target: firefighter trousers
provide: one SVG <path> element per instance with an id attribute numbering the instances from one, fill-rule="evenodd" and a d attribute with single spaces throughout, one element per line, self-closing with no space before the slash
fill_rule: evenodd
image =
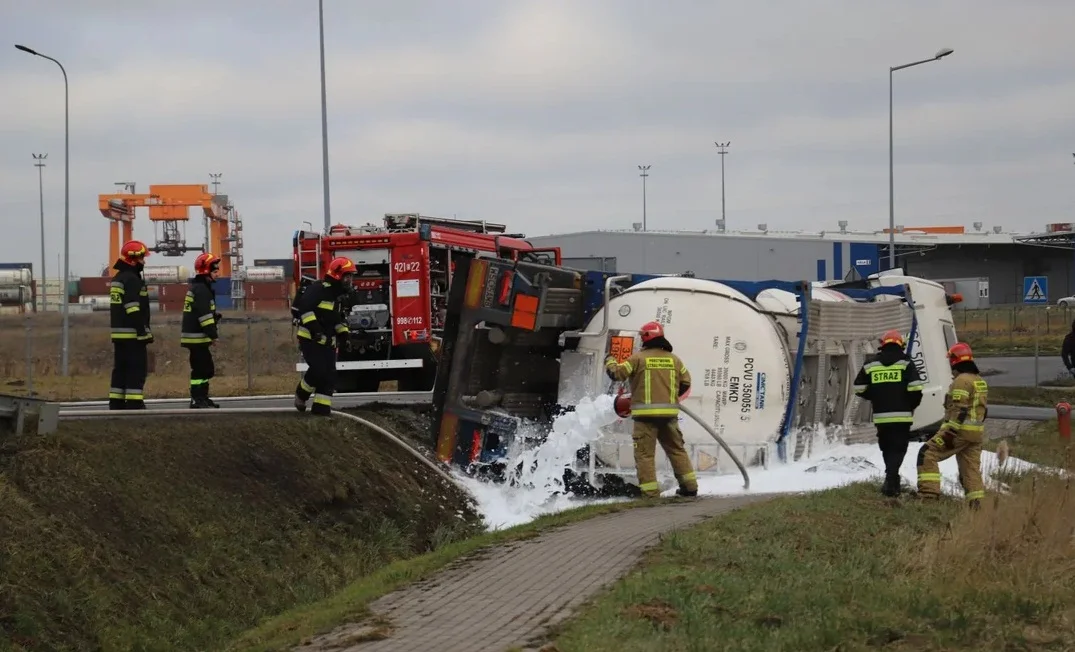
<path id="1" fill-rule="evenodd" d="M 109 410 L 132 409 L 145 409 L 144 394 L 144 386 L 148 373 L 147 345 L 144 341 L 130 340 L 113 340 L 114 358 L 109 395 Z"/>
<path id="2" fill-rule="evenodd" d="M 670 462 L 681 489 L 687 492 L 697 492 L 697 480 L 688 454 L 685 449 L 683 436 L 679 428 L 677 418 L 635 418 L 633 424 L 633 449 L 639 486 L 644 496 L 656 497 L 660 495 L 659 485 L 657 481 L 655 455 L 658 441 Z"/>
<path id="3" fill-rule="evenodd" d="M 211 349 L 209 344 L 198 345 L 188 345 L 190 370 L 190 396 L 192 400 L 209 399 L 209 382 L 215 375 L 215 366 Z"/>
<path id="4" fill-rule="evenodd" d="M 983 435 L 981 431 L 957 431 L 946 436 L 944 432 L 938 434 L 923 444 L 919 451 L 917 460 L 918 482 L 918 491 L 921 496 L 939 496 L 941 491 L 939 463 L 955 455 L 958 467 L 960 481 L 968 501 L 980 500 L 985 494 L 980 464 Z"/>
<path id="5" fill-rule="evenodd" d="M 878 444 L 881 451 L 885 467 L 885 486 L 891 491 L 897 491 L 900 485 L 900 479 L 899 472 L 906 455 L 909 446 L 911 423 L 887 423 L 883 424 L 876 424 Z"/>
<path id="6" fill-rule="evenodd" d="M 304 338 L 300 338 L 299 343 L 300 350 L 308 368 L 296 388 L 296 397 L 304 402 L 313 397 L 312 414 L 329 415 L 331 411 L 331 399 L 334 392 L 336 381 L 336 351 L 333 346 L 317 344 Z"/>

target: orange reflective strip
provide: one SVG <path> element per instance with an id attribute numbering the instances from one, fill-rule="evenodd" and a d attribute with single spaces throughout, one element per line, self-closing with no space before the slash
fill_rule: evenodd
<path id="1" fill-rule="evenodd" d="M 522 328 L 529 330 L 536 330 L 536 321 L 539 299 L 531 295 L 517 294 L 515 298 L 513 312 L 511 318 L 511 327 Z"/>
<path id="2" fill-rule="evenodd" d="M 478 306 L 481 298 L 488 263 L 478 260 L 473 260 L 468 275 L 465 298 L 465 305 L 470 308 L 474 308 Z"/>
<path id="3" fill-rule="evenodd" d="M 458 419 L 457 415 L 450 413 L 446 413 L 443 417 L 440 426 L 437 447 L 437 458 L 446 463 L 450 462 L 452 455 L 452 451 L 455 447 Z"/>

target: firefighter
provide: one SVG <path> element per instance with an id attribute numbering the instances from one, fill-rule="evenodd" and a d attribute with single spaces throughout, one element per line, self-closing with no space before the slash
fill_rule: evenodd
<path id="1" fill-rule="evenodd" d="M 216 311 L 214 283 L 219 276 L 220 258 L 212 253 L 203 253 L 197 257 L 194 263 L 195 276 L 191 279 L 184 303 L 181 330 L 181 346 L 188 349 L 190 369 L 190 409 L 220 408 L 209 396 L 209 384 L 216 372 L 211 348 L 218 342 L 218 324 L 221 317 Z"/>
<path id="2" fill-rule="evenodd" d="M 352 278 L 356 268 L 351 259 L 339 257 L 332 260 L 322 281 L 312 283 L 295 299 L 292 311 L 297 319 L 297 334 L 300 350 L 308 368 L 295 391 L 295 407 L 301 412 L 305 411 L 307 401 L 313 396 L 312 413 L 318 415 L 331 415 L 331 401 L 336 379 L 336 346 L 345 344 L 349 336 L 349 329 L 341 314 L 339 299 L 350 290 Z"/>
<path id="3" fill-rule="evenodd" d="M 954 378 L 944 400 L 945 414 L 940 430 L 920 448 L 917 461 L 918 473 L 918 493 L 921 498 L 935 499 L 940 497 L 940 480 L 939 461 L 956 456 L 960 481 L 971 509 L 978 509 L 985 494 L 980 465 L 985 419 L 987 415 L 988 384 L 982 379 L 973 358 L 971 347 L 965 343 L 958 343 L 949 348 L 948 355 Z"/>
<path id="4" fill-rule="evenodd" d="M 673 348 L 664 335 L 663 327 L 658 322 L 648 322 L 640 328 L 641 350 L 620 364 L 613 355 L 607 358 L 605 364 L 607 374 L 615 381 L 628 381 L 631 389 L 634 455 L 640 491 L 646 497 L 658 497 L 660 493 L 656 475 L 655 461 L 656 443 L 660 443 L 672 466 L 679 485 L 677 494 L 681 496 L 696 496 L 698 489 L 696 478 L 678 423 L 678 400 L 690 389 L 691 377 L 683 362 L 672 352 Z"/>
<path id="5" fill-rule="evenodd" d="M 886 496 L 895 497 L 901 493 L 900 469 L 908 448 L 914 411 L 921 403 L 924 384 L 915 365 L 910 360 L 904 350 L 905 343 L 902 334 L 895 329 L 882 334 L 879 342 L 880 346 L 877 358 L 863 365 L 854 382 L 855 393 L 872 404 L 873 412 L 873 422 L 876 428 L 879 447 L 882 453 L 885 467 L 885 479 L 880 492 Z"/>
<path id="6" fill-rule="evenodd" d="M 110 326 L 114 357 L 109 402 L 109 410 L 134 409 L 145 409 L 144 386 L 148 372 L 147 346 L 153 342 L 150 320 L 148 291 L 142 275 L 145 257 L 149 254 L 148 249 L 142 241 L 130 240 L 121 247 L 120 256 L 113 266 L 116 272 L 110 284 Z"/>

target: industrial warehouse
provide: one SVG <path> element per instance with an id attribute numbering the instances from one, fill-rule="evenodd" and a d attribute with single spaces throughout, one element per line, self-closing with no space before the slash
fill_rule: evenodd
<path id="1" fill-rule="evenodd" d="M 700 278 L 753 281 L 773 279 L 846 280 L 865 277 L 889 268 L 889 232 L 885 231 L 851 231 L 843 221 L 837 230 L 811 233 L 769 230 L 761 223 L 756 231 L 642 231 L 639 224 L 631 231 L 587 231 L 528 238 L 536 247 L 558 246 L 562 251 L 565 265 L 585 269 L 656 274 L 692 273 Z M 895 236 L 895 263 L 909 274 L 945 283 L 949 290 L 964 295 L 963 309 L 976 309 L 1021 302 L 1024 276 L 1047 276 L 1051 303 L 1075 293 L 1073 246 L 1075 223 L 1048 223 L 1041 234 L 1005 234 L 999 226 L 985 231 L 978 222 L 969 230 L 960 226 L 897 228 Z"/>

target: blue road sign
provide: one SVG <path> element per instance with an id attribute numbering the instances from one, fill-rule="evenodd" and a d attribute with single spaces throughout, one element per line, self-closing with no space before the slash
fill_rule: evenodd
<path id="1" fill-rule="evenodd" d="M 1025 276 L 1023 284 L 1023 304 L 1048 304 L 1048 280 L 1046 276 Z"/>

